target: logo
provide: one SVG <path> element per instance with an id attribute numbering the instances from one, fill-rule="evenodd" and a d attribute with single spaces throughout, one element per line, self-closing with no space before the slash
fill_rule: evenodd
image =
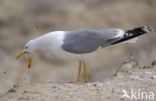
<path id="1" fill-rule="evenodd" d="M 137 90 L 131 89 L 130 92 L 128 92 L 124 89 L 122 89 L 122 93 L 123 93 L 121 97 L 122 98 L 130 99 L 135 100 L 154 100 L 155 96 L 155 92 L 151 91 L 142 91 L 139 89 Z"/>

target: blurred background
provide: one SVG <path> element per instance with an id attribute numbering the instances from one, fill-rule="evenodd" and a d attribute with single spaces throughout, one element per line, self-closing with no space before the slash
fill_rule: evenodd
<path id="1" fill-rule="evenodd" d="M 33 58 L 33 64 L 30 70 L 27 69 L 27 57 L 25 56 L 19 60 L 15 60 L 16 55 L 17 55 L 22 51 L 25 44 L 30 40 L 51 31 L 60 30 L 72 30 L 84 28 L 97 28 L 101 29 L 112 28 L 133 29 L 131 28 L 147 25 L 152 26 L 153 29 L 156 30 L 156 0 L 0 0 L 0 88 L 1 92 L 3 92 L 17 82 L 42 82 L 46 81 L 57 82 L 68 82 L 75 81 L 77 78 L 78 62 L 73 62 L 71 63 L 62 61 L 58 59 L 49 52 L 37 52 Z M 92 82 L 110 78 L 120 66 L 123 62 L 132 59 L 136 59 L 140 66 L 145 66 L 152 62 L 153 59 L 156 59 L 156 34 L 154 30 L 152 33 L 147 34 L 140 37 L 136 44 L 121 44 L 109 47 L 104 49 L 93 59 L 86 61 L 88 67 L 88 71 L 89 81 Z"/>

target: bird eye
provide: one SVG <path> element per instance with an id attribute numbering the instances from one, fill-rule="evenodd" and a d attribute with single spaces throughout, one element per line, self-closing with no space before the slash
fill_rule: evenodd
<path id="1" fill-rule="evenodd" d="M 27 49 L 29 47 L 26 46 L 23 48 Z"/>

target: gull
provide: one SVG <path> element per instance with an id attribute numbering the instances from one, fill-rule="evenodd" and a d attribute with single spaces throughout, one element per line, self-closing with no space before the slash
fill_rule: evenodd
<path id="1" fill-rule="evenodd" d="M 28 68 L 30 68 L 32 63 L 32 57 L 35 52 L 39 50 L 48 50 L 52 52 L 53 54 L 61 59 L 66 60 L 73 61 L 77 61 L 79 62 L 77 82 L 81 82 L 80 78 L 82 66 L 83 66 L 84 76 L 83 82 L 87 82 L 88 81 L 87 74 L 87 66 L 85 62 L 86 59 L 91 55 L 94 53 L 97 53 L 97 51 L 109 46 L 125 41 L 128 42 L 135 42 L 137 37 L 151 31 L 151 28 L 146 26 L 142 27 L 138 27 L 130 30 L 125 30 L 117 28 L 103 29 L 92 29 L 94 28 L 87 29 L 82 29 L 70 31 L 55 31 L 47 33 L 41 36 L 29 41 L 24 47 L 23 52 L 18 55 L 17 55 L 16 59 L 17 59 L 25 54 L 27 54 L 29 55 L 28 64 Z M 132 39 L 134 40 L 129 40 Z"/>

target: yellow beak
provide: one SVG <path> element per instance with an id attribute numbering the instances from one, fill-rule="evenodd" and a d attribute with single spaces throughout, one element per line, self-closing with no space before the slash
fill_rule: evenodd
<path id="1" fill-rule="evenodd" d="M 26 54 L 30 54 L 27 52 L 23 52 L 21 53 L 15 57 L 17 58 L 15 59 L 18 59 L 22 56 Z M 29 57 L 28 65 L 28 69 L 30 69 L 32 63 L 32 59 L 30 58 Z"/>
<path id="2" fill-rule="evenodd" d="M 15 59 L 18 59 L 22 56 L 26 54 L 30 54 L 27 52 L 23 52 L 21 53 L 15 57 L 17 58 Z"/>
<path id="3" fill-rule="evenodd" d="M 31 68 L 32 60 L 33 59 L 29 58 L 28 67 L 29 70 Z"/>

